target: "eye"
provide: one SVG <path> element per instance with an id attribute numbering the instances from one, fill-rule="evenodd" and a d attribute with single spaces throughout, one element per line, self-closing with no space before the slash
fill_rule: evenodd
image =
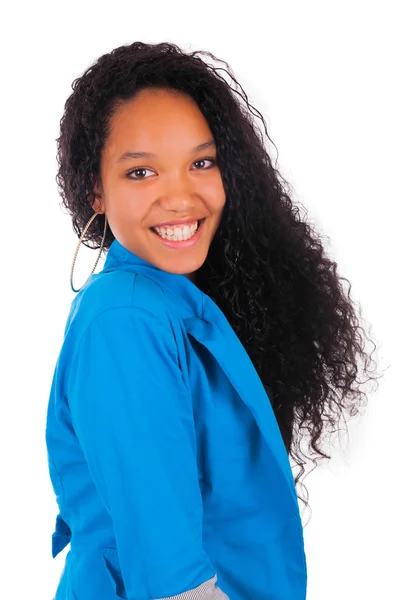
<path id="1" fill-rule="evenodd" d="M 153 171 L 151 170 L 146 168 L 140 167 L 141 168 L 136 168 L 128 172 L 127 175 L 129 178 L 139 180 L 139 179 L 143 179 L 146 177 L 131 177 L 132 173 L 142 172 L 149 171 Z"/>
<path id="2" fill-rule="evenodd" d="M 212 166 L 216 164 L 216 159 L 209 157 L 211 158 L 203 158 L 196 161 L 192 164 L 203 163 L 206 161 L 208 161 L 212 163 Z M 211 168 L 212 167 L 207 167 L 207 169 Z M 201 169 L 199 170 L 203 170 L 205 169 Z"/>

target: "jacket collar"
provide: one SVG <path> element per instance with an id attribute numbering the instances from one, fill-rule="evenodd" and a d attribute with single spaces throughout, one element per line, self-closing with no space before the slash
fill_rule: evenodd
<path id="1" fill-rule="evenodd" d="M 129 270 L 141 273 L 159 284 L 166 293 L 172 296 L 173 300 L 179 304 L 179 311 L 182 317 L 192 317 L 203 318 L 203 292 L 188 278 L 183 274 L 177 274 L 168 272 L 160 269 L 131 251 L 124 246 L 115 238 L 109 247 L 102 272 L 108 272 L 116 270 Z"/>

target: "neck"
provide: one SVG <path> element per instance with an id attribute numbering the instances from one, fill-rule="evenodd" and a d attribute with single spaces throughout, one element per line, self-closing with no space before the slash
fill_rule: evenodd
<path id="1" fill-rule="evenodd" d="M 195 273 L 187 273 L 189 274 L 185 274 L 185 275 L 188 279 L 194 283 L 195 283 Z"/>

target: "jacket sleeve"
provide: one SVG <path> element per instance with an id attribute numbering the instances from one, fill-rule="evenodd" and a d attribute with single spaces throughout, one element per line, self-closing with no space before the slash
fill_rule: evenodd
<path id="1" fill-rule="evenodd" d="M 195 432 L 191 402 L 180 372 L 176 345 L 171 330 L 154 315 L 143 308 L 129 306 L 104 310 L 92 321 L 76 347 L 69 374 L 67 396 L 74 428 L 99 494 L 112 519 L 121 574 L 128 599 L 160 599 L 175 596 L 180 600 L 228 599 L 216 583 L 215 571 L 202 546 L 202 499 L 198 479 Z"/>

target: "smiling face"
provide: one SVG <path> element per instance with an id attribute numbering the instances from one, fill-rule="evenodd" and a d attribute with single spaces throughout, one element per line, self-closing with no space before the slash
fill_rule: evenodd
<path id="1" fill-rule="evenodd" d="M 95 187 L 96 201 L 92 208 L 106 214 L 111 230 L 120 243 L 138 256 L 165 271 L 186 275 L 194 282 L 194 272 L 205 262 L 210 244 L 219 225 L 226 199 L 220 169 L 216 163 L 217 155 L 213 136 L 206 120 L 194 100 L 190 97 L 163 90 L 144 89 L 133 99 L 118 107 L 111 120 L 110 132 L 102 152 L 100 169 L 101 185 Z M 171 224 L 181 221 L 195 222 L 200 219 L 204 219 L 194 237 L 185 242 L 165 240 L 151 229 L 163 223 L 168 223 L 167 232 L 168 238 L 173 236 L 174 229 Z M 151 156 L 134 157 L 134 153 L 150 153 Z M 201 150 L 195 148 L 208 142 L 214 142 Z M 183 238 L 191 234 L 193 230 L 184 231 Z"/>

